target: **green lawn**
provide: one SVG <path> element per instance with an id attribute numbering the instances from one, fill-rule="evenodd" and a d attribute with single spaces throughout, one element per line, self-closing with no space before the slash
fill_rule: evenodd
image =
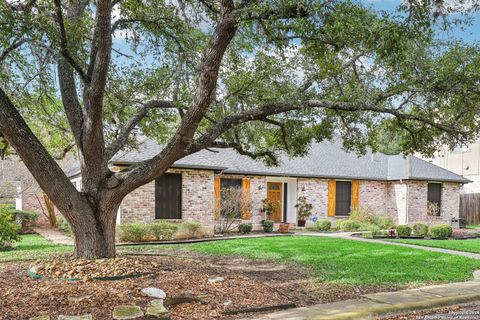
<path id="1" fill-rule="evenodd" d="M 257 259 L 270 259 L 285 262 L 291 262 L 312 268 L 319 280 L 356 284 L 374 285 L 379 284 L 404 284 L 408 283 L 419 284 L 438 282 L 464 281 L 472 278 L 473 270 L 480 268 L 480 260 L 476 260 L 462 257 L 395 246 L 386 245 L 331 238 L 305 237 L 271 237 L 273 238 L 247 239 L 201 243 L 184 246 L 190 250 L 211 254 L 230 255 L 235 255 Z"/>
<path id="2" fill-rule="evenodd" d="M 396 240 L 388 240 L 388 241 L 405 243 L 423 246 L 431 247 L 435 247 L 455 250 L 476 253 L 480 253 L 480 239 L 453 240 L 436 240 L 402 239 Z"/>
<path id="3" fill-rule="evenodd" d="M 466 228 L 469 229 L 480 229 L 480 225 L 467 225 Z"/>
<path id="4" fill-rule="evenodd" d="M 360 285 L 378 285 L 421 284 L 439 282 L 451 282 L 471 279 L 473 270 L 480 269 L 480 261 L 463 257 L 425 251 L 402 247 L 340 239 L 313 237 L 302 237 L 276 237 L 208 242 L 185 245 L 153 246 L 141 246 L 119 247 L 119 251 L 130 250 L 145 250 L 150 249 L 170 252 L 177 249 L 189 250 L 214 255 L 232 255 L 257 259 L 267 259 L 287 263 L 292 263 L 312 268 L 317 278 L 321 281 L 345 283 Z M 45 258 L 54 253 L 72 252 L 72 246 L 57 246 L 36 235 L 28 235 L 22 237 L 15 250 L 0 253 L 0 262 Z"/>
<path id="5" fill-rule="evenodd" d="M 73 251 L 73 246 L 68 246 L 56 245 L 42 237 L 38 235 L 34 234 L 28 235 L 21 235 L 21 241 L 15 243 L 15 250 L 0 251 L 0 262 L 17 261 L 29 260 L 34 259 L 45 259 L 54 254 L 67 253 Z"/>

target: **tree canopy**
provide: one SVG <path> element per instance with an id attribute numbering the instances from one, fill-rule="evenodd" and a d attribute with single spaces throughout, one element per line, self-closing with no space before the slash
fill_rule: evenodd
<path id="1" fill-rule="evenodd" d="M 81 230 L 77 211 L 92 209 L 90 224 L 115 222 L 113 211 L 127 193 L 163 174 L 173 162 L 184 156 L 205 148 L 234 148 L 240 153 L 275 164 L 280 150 L 294 156 L 305 154 L 311 140 L 320 141 L 340 134 L 346 148 L 362 152 L 368 147 L 377 150 L 385 133 L 394 133 L 402 152 L 431 154 L 442 144 L 455 145 L 469 142 L 478 135 L 480 57 L 477 45 L 439 39 L 435 18 L 456 9 L 450 2 L 405 3 L 394 13 L 378 12 L 356 1 L 254 0 L 146 0 L 28 0 L 0 1 L 0 137 L 11 145 L 75 229 Z M 127 170 L 115 174 L 108 169 L 108 160 L 122 148 L 135 147 L 136 134 L 156 138 L 166 148 L 153 159 L 133 165 Z M 83 193 L 76 192 L 54 161 L 71 150 L 78 152 L 83 178 Z"/>

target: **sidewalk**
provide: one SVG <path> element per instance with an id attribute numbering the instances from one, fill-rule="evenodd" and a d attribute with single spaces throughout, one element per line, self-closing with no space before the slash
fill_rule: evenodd
<path id="1" fill-rule="evenodd" d="M 33 230 L 43 237 L 48 240 L 49 240 L 55 244 L 64 245 L 73 245 L 73 239 L 69 237 L 62 232 L 58 230 L 53 228 L 38 227 Z"/>
<path id="2" fill-rule="evenodd" d="M 373 317 L 386 314 L 432 308 L 470 302 L 480 300 L 480 280 L 476 280 L 467 282 L 423 287 L 418 289 L 410 289 L 393 292 L 386 292 L 363 295 L 361 299 L 356 299 L 292 309 L 268 314 L 261 317 L 250 318 L 248 319 L 271 320 L 336 320 L 359 319 L 373 319 Z"/>

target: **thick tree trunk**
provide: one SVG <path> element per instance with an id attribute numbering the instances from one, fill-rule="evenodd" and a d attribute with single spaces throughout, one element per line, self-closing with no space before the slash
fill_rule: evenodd
<path id="1" fill-rule="evenodd" d="M 116 256 L 115 244 L 116 212 L 117 214 L 118 205 L 108 205 L 106 210 L 100 203 L 99 208 L 95 208 L 90 214 L 77 215 L 81 218 L 77 221 L 70 221 L 75 240 L 75 257 L 83 259 L 112 258 Z"/>

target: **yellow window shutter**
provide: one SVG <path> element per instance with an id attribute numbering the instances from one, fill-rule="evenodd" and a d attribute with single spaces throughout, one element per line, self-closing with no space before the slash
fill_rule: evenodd
<path id="1" fill-rule="evenodd" d="M 355 208 L 357 208 L 359 205 L 359 181 L 357 180 L 353 180 L 352 183 L 352 209 Z"/>
<path id="2" fill-rule="evenodd" d="M 214 179 L 214 191 L 215 211 L 215 215 L 218 219 L 219 216 L 220 210 L 220 177 L 218 176 L 217 175 Z"/>
<path id="3" fill-rule="evenodd" d="M 335 216 L 335 212 L 336 192 L 336 181 L 334 180 L 329 180 L 328 183 L 328 216 L 333 217 Z"/>
<path id="4" fill-rule="evenodd" d="M 242 219 L 246 220 L 251 219 L 251 179 L 249 178 L 243 178 L 242 181 Z"/>

